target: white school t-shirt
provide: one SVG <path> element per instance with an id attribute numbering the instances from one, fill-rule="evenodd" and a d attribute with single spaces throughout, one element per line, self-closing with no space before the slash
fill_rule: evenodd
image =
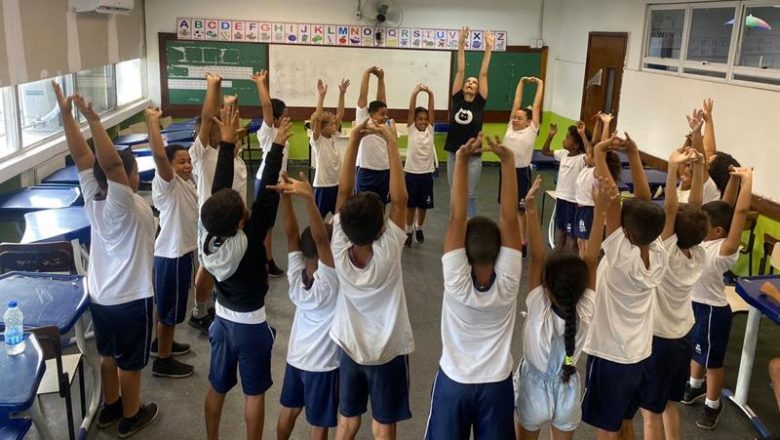
<path id="1" fill-rule="evenodd" d="M 196 182 L 198 197 L 198 207 L 202 206 L 211 195 L 213 181 L 216 169 L 216 165 L 218 157 L 218 149 L 208 146 L 204 146 L 197 136 L 189 150 L 193 168 L 193 173 L 196 177 Z M 246 203 L 247 189 L 247 170 L 244 162 L 238 154 L 234 159 L 234 176 L 232 188 L 238 192 L 244 202 Z"/>
<path id="2" fill-rule="evenodd" d="M 107 194 L 104 200 L 95 200 L 101 190 L 91 169 L 79 171 L 79 179 L 85 203 L 84 208 L 91 227 L 90 263 L 87 277 L 90 301 L 100 305 L 118 305 L 153 296 L 152 272 L 154 249 L 155 226 L 151 207 L 143 198 L 133 192 L 130 187 L 108 180 Z"/>
<path id="3" fill-rule="evenodd" d="M 569 156 L 569 152 L 564 149 L 554 151 L 554 158 L 560 162 L 556 188 L 557 198 L 576 203 L 576 192 L 577 178 L 580 172 L 585 166 L 585 154 L 579 154 L 575 156 Z"/>
<path id="4" fill-rule="evenodd" d="M 288 268 L 289 296 L 296 308 L 288 345 L 287 362 L 294 367 L 306 371 L 321 372 L 335 370 L 339 365 L 339 348 L 330 338 L 328 333 L 334 317 L 338 287 L 338 277 L 335 268 L 329 267 L 320 261 L 310 288 L 305 288 L 303 276 L 306 266 L 302 251 L 288 253 Z"/>
<path id="5" fill-rule="evenodd" d="M 691 297 L 694 302 L 720 307 L 728 305 L 723 278 L 723 274 L 734 266 L 737 260 L 739 255 L 738 251 L 731 255 L 725 256 L 720 255 L 720 250 L 725 238 L 705 241 L 700 245 L 704 248 L 706 257 L 704 269 L 697 283 L 694 285 Z"/>
<path id="6" fill-rule="evenodd" d="M 591 167 L 585 166 L 578 175 L 576 181 L 576 203 L 580 206 L 588 206 L 592 207 L 595 206 L 593 198 L 593 189 L 595 182 L 595 167 Z"/>
<path id="7" fill-rule="evenodd" d="M 678 339 L 686 336 L 694 324 L 694 317 L 691 302 L 691 292 L 703 271 L 706 258 L 704 250 L 699 244 L 690 248 L 691 258 L 687 257 L 677 244 L 677 236 L 673 235 L 662 242 L 669 255 L 668 266 L 661 283 L 656 290 L 656 297 L 654 313 L 654 335 L 669 339 Z"/>
<path id="8" fill-rule="evenodd" d="M 565 320 L 558 316 L 552 308 L 552 304 L 542 284 L 528 293 L 526 301 L 527 315 L 523 329 L 523 353 L 526 360 L 539 371 L 547 371 L 553 337 L 563 340 L 565 331 Z M 575 340 L 574 363 L 576 364 L 582 352 L 588 329 L 594 313 L 596 294 L 592 289 L 586 289 L 576 306 L 577 322 Z"/>
<path id="9" fill-rule="evenodd" d="M 313 183 L 313 187 L 332 187 L 338 185 L 341 162 L 340 152 L 336 144 L 336 134 L 328 138 L 321 135 L 315 140 L 313 136 L 309 138 L 309 143 L 312 150 L 315 167 L 315 174 Z"/>
<path id="10" fill-rule="evenodd" d="M 389 170 L 389 161 L 386 140 L 378 135 L 370 134 L 363 137 L 360 142 L 356 162 L 357 167 L 373 170 Z M 355 126 L 369 118 L 368 107 L 356 107 L 356 113 Z"/>
<path id="11" fill-rule="evenodd" d="M 185 180 L 174 173 L 173 178 L 168 183 L 157 174 L 152 181 L 152 194 L 154 206 L 160 211 L 160 231 L 155 242 L 155 256 L 174 259 L 182 256 L 197 249 L 198 199 L 197 188 L 192 180 Z"/>
<path id="12" fill-rule="evenodd" d="M 720 191 L 714 181 L 709 176 L 703 186 L 703 203 L 707 203 L 721 199 L 721 195 Z M 691 189 L 683 190 L 678 187 L 677 191 L 678 195 L 678 199 L 679 203 L 688 203 L 689 201 Z"/>
<path id="13" fill-rule="evenodd" d="M 534 146 L 539 129 L 533 122 L 527 127 L 521 130 L 514 130 L 510 120 L 503 141 L 503 145 L 513 151 L 515 159 L 515 168 L 524 168 L 530 166 L 533 154 Z"/>
<path id="14" fill-rule="evenodd" d="M 651 353 L 654 320 L 653 315 L 655 289 L 661 282 L 667 267 L 668 255 L 659 238 L 649 245 L 649 268 L 645 267 L 640 254 L 640 248 L 630 243 L 622 228 L 618 228 L 601 244 L 605 255 L 598 267 L 596 288 L 597 296 L 595 310 L 585 343 L 584 352 L 620 364 L 633 364 L 649 357 Z"/>
<path id="15" fill-rule="evenodd" d="M 257 138 L 261 149 L 263 152 L 263 160 L 256 174 L 256 179 L 261 180 L 265 164 L 265 158 L 271 150 L 275 138 L 278 130 L 278 128 L 272 126 L 263 121 L 260 129 L 257 134 Z M 286 171 L 287 167 L 289 151 L 289 142 L 285 142 L 285 147 L 283 151 L 282 168 L 280 169 Z M 274 184 L 277 182 L 267 183 L 270 184 Z"/>
<path id="16" fill-rule="evenodd" d="M 404 171 L 413 174 L 418 174 L 433 173 L 438 163 L 434 141 L 434 126 L 428 125 L 424 131 L 418 130 L 416 126 L 413 124 L 408 127 L 408 143 L 406 159 Z"/>
<path id="17" fill-rule="evenodd" d="M 414 349 L 414 342 L 406 304 L 402 273 L 401 256 L 406 238 L 405 231 L 388 219 L 383 233 L 372 245 L 373 255 L 365 268 L 358 268 L 353 264 L 349 255 L 352 244 L 340 227 L 340 214 L 333 217 L 332 251 L 339 280 L 339 294 L 337 298 L 335 317 L 330 332 L 331 337 L 356 363 L 364 365 L 382 365 L 398 356 L 411 353 Z"/>
<path id="18" fill-rule="evenodd" d="M 511 346 L 516 317 L 517 299 L 522 271 L 522 253 L 507 247 L 501 247 L 494 267 L 495 279 L 487 291 L 481 292 L 475 287 L 465 248 L 454 250 L 442 255 L 442 267 L 444 279 L 444 290 L 441 325 L 442 345 L 441 369 L 448 377 L 457 382 L 467 384 L 499 382 L 510 376 L 513 365 Z"/>

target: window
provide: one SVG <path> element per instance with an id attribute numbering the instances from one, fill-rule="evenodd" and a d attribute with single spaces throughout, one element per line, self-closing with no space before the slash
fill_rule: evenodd
<path id="1" fill-rule="evenodd" d="M 19 85 L 18 87 L 22 133 L 22 145 L 26 147 L 57 134 L 63 130 L 57 101 L 50 83 L 52 79 L 47 79 Z M 67 94 L 73 93 L 72 74 L 53 78 L 63 88 L 63 92 Z"/>
<path id="2" fill-rule="evenodd" d="M 780 72 L 780 4 L 773 6 L 751 7 L 746 8 L 742 31 L 743 37 L 737 65 L 763 70 L 772 69 Z"/>
<path id="3" fill-rule="evenodd" d="M 668 10 L 662 9 L 650 11 L 650 19 L 649 34 L 647 39 L 646 56 L 655 58 L 679 60 L 682 43 L 684 23 L 686 13 L 685 9 L 674 9 Z"/>
<path id="4" fill-rule="evenodd" d="M 14 92 L 14 87 L 0 88 L 0 157 L 6 156 L 11 153 L 17 150 L 19 144 L 17 138 L 18 134 L 17 130 L 18 126 L 16 115 Z"/>
<path id="5" fill-rule="evenodd" d="M 103 114 L 116 108 L 116 99 L 113 64 L 98 68 L 82 71 L 76 73 L 76 89 L 87 101 L 91 102 L 94 110 L 99 114 Z M 80 115 L 81 121 L 85 120 Z"/>
<path id="6" fill-rule="evenodd" d="M 695 7 L 692 12 L 686 60 L 691 61 L 698 61 L 702 66 L 712 63 L 727 64 L 729 56 L 733 26 L 728 23 L 734 23 L 736 7 Z"/>
<path id="7" fill-rule="evenodd" d="M 143 77 L 141 71 L 142 66 L 140 58 L 122 62 L 116 64 L 117 94 L 117 104 L 120 106 L 137 100 L 143 98 Z"/>

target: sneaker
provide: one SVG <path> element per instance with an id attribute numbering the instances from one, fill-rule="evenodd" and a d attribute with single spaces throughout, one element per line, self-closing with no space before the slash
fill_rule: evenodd
<path id="1" fill-rule="evenodd" d="M 190 326 L 198 330 L 203 334 L 208 335 L 208 331 L 211 324 L 214 318 L 208 314 L 200 318 L 195 317 L 194 315 L 190 315 L 188 322 Z"/>
<path id="2" fill-rule="evenodd" d="M 179 343 L 173 340 L 171 355 L 176 356 L 187 354 L 190 350 L 190 345 L 185 343 Z M 155 338 L 151 345 L 150 353 L 152 357 L 158 357 L 158 340 Z"/>
<path id="3" fill-rule="evenodd" d="M 412 237 L 412 233 L 407 233 L 407 238 L 404 244 L 407 247 L 411 247 L 412 245 L 413 238 Z"/>
<path id="4" fill-rule="evenodd" d="M 158 358 L 154 360 L 153 365 L 152 374 L 157 377 L 178 378 L 184 378 L 192 375 L 194 371 L 193 366 L 181 362 L 175 359 L 172 356 L 164 359 Z"/>
<path id="5" fill-rule="evenodd" d="M 718 409 L 714 409 L 710 407 L 705 404 L 703 412 L 700 416 L 696 421 L 696 426 L 702 429 L 709 430 L 714 429 L 717 425 L 719 418 L 723 411 L 724 405 L 722 400 Z"/>
<path id="6" fill-rule="evenodd" d="M 127 438 L 139 432 L 157 418 L 158 414 L 158 406 L 154 403 L 149 403 L 140 407 L 136 415 L 130 418 L 122 418 L 119 423 L 118 430 L 118 437 L 122 439 Z"/>
<path id="7" fill-rule="evenodd" d="M 424 237 L 423 231 L 421 229 L 417 229 L 415 232 L 415 240 L 419 243 L 421 244 L 424 243 L 425 238 Z"/>
<path id="8" fill-rule="evenodd" d="M 123 410 L 121 396 L 117 401 L 112 404 L 104 404 L 103 408 L 100 411 L 98 417 L 98 428 L 102 429 L 110 426 L 117 422 L 122 418 Z"/>
<path id="9" fill-rule="evenodd" d="M 274 260 L 269 260 L 268 263 L 267 267 L 268 271 L 268 275 L 272 278 L 278 278 L 284 276 L 285 274 L 284 270 L 280 268 L 275 264 Z"/>
<path id="10" fill-rule="evenodd" d="M 690 405 L 694 404 L 698 400 L 703 399 L 706 395 L 706 382 L 702 383 L 701 387 L 693 388 L 688 381 L 685 386 L 685 390 L 681 403 L 686 405 Z"/>

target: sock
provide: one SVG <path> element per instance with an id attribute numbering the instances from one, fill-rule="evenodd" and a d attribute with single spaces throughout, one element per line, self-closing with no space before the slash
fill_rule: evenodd
<path id="1" fill-rule="evenodd" d="M 412 224 L 407 224 L 406 227 L 406 231 L 404 231 L 408 234 L 411 234 L 413 232 L 413 228 Z"/>
<path id="2" fill-rule="evenodd" d="M 705 405 L 710 408 L 713 409 L 719 409 L 721 404 L 720 400 L 717 400 L 713 401 L 706 398 L 705 399 Z"/>
<path id="3" fill-rule="evenodd" d="M 689 385 L 693 388 L 699 388 L 703 385 L 704 381 L 704 379 L 698 379 L 691 377 L 690 377 L 689 381 Z"/>
<path id="4" fill-rule="evenodd" d="M 207 300 L 206 302 L 202 302 L 196 301 L 196 303 L 193 309 L 193 316 L 196 318 L 202 318 L 206 316 L 208 307 Z"/>
<path id="5" fill-rule="evenodd" d="M 418 223 L 415 222 L 415 227 L 414 225 L 415 230 L 422 230 L 422 225 Z"/>

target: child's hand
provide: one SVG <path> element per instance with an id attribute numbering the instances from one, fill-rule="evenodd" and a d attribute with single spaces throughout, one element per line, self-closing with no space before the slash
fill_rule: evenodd
<path id="1" fill-rule="evenodd" d="M 482 152 L 482 134 L 481 132 L 475 137 L 470 139 L 463 145 L 457 150 L 456 155 L 457 158 L 467 159 L 474 155 Z"/>
<path id="2" fill-rule="evenodd" d="M 91 103 L 86 101 L 81 95 L 75 94 L 73 97 L 73 101 L 76 105 L 82 115 L 89 121 L 99 121 L 99 116 L 94 110 Z"/>
<path id="3" fill-rule="evenodd" d="M 61 114 L 72 114 L 72 97 L 65 97 L 60 86 L 56 81 L 52 80 L 51 83 L 55 93 L 60 110 Z"/>
<path id="4" fill-rule="evenodd" d="M 729 171 L 729 175 L 736 176 L 743 180 L 747 179 L 752 178 L 753 172 L 753 168 L 743 167 L 732 167 Z"/>
<path id="5" fill-rule="evenodd" d="M 549 126 L 548 137 L 553 137 L 557 134 L 558 130 L 557 124 L 555 123 L 550 123 Z"/>
<path id="6" fill-rule="evenodd" d="M 275 185 L 269 185 L 267 188 L 274 190 L 285 196 L 294 195 L 306 199 L 313 199 L 313 190 L 304 172 L 299 173 L 300 180 L 294 179 L 289 176 L 286 171 L 281 171 L 279 182 Z"/>
<path id="7" fill-rule="evenodd" d="M 273 142 L 281 145 L 285 145 L 288 139 L 293 136 L 292 125 L 289 117 L 285 117 L 281 119 L 279 127 L 277 130 L 275 138 Z"/>
<path id="8" fill-rule="evenodd" d="M 239 125 L 239 113 L 237 108 L 232 106 L 223 106 L 220 111 L 220 118 L 213 116 L 213 121 L 220 127 L 221 139 L 223 142 L 236 144 L 236 142 Z"/>
<path id="9" fill-rule="evenodd" d="M 144 112 L 147 122 L 154 122 L 158 123 L 162 115 L 162 111 L 158 108 L 153 106 L 147 106 Z"/>
<path id="10" fill-rule="evenodd" d="M 610 124 L 614 117 L 611 113 L 605 113 L 599 112 L 599 117 L 604 125 Z"/>
<path id="11" fill-rule="evenodd" d="M 604 177 L 599 177 L 594 182 L 592 196 L 596 206 L 603 206 L 606 208 L 612 205 L 613 202 L 618 198 L 620 193 L 615 183 L 611 179 Z"/>
<path id="12" fill-rule="evenodd" d="M 624 132 L 625 138 L 625 140 L 621 140 L 624 142 L 627 152 L 634 152 L 639 150 L 637 145 L 627 132 Z"/>
<path id="13" fill-rule="evenodd" d="M 459 47 L 465 47 L 465 43 L 470 33 L 470 28 L 467 26 L 462 27 L 462 28 L 460 32 L 459 41 Z"/>
<path id="14" fill-rule="evenodd" d="M 601 115 L 604 114 L 600 111 L 599 111 L 593 115 L 591 119 L 594 121 L 601 121 Z"/>
<path id="15" fill-rule="evenodd" d="M 582 122 L 581 120 L 576 122 L 577 131 L 580 136 L 584 138 L 585 136 L 586 138 L 586 127 L 583 121 Z"/>
<path id="16" fill-rule="evenodd" d="M 492 50 L 494 46 L 495 38 L 494 34 L 490 31 L 486 31 L 485 34 L 485 38 L 486 50 Z"/>
<path id="17" fill-rule="evenodd" d="M 773 283 L 769 281 L 765 281 L 761 286 L 760 291 L 780 306 L 780 291 Z"/>
<path id="18" fill-rule="evenodd" d="M 327 93 L 327 85 L 323 83 L 322 79 L 318 79 L 317 86 L 318 95 L 321 96 L 325 96 Z"/>
<path id="19" fill-rule="evenodd" d="M 499 157 L 502 161 L 509 160 L 514 160 L 514 155 L 512 151 L 501 143 L 501 139 L 497 136 L 494 136 L 494 138 L 486 137 L 490 150 Z"/>
<path id="20" fill-rule="evenodd" d="M 703 111 L 701 110 L 694 109 L 690 115 L 685 115 L 690 129 L 694 132 L 699 132 L 704 122 L 703 115 Z"/>
<path id="21" fill-rule="evenodd" d="M 223 100 L 223 105 L 226 106 L 236 106 L 238 102 L 238 96 L 236 95 L 224 95 Z"/>
<path id="22" fill-rule="evenodd" d="M 265 69 L 263 69 L 258 72 L 252 75 L 251 79 L 257 84 L 264 84 L 267 82 L 268 78 L 268 71 Z"/>
<path id="23" fill-rule="evenodd" d="M 420 84 L 419 86 L 419 90 L 422 92 L 429 94 L 427 95 L 432 95 L 432 92 L 430 88 L 425 84 Z"/>
<path id="24" fill-rule="evenodd" d="M 525 198 L 526 205 L 526 209 L 535 202 L 537 193 L 542 186 L 543 182 L 542 181 L 541 175 L 537 174 L 532 185 L 529 190 Z"/>
<path id="25" fill-rule="evenodd" d="M 210 73 L 206 73 L 206 78 L 208 83 L 212 85 L 217 85 L 221 83 L 222 79 L 220 75 Z"/>
<path id="26" fill-rule="evenodd" d="M 538 85 L 542 85 L 543 83 L 543 82 L 540 78 L 536 77 L 529 77 L 528 80 L 528 82 L 536 83 Z"/>
<path id="27" fill-rule="evenodd" d="M 338 86 L 339 90 L 342 95 L 346 93 L 348 86 L 349 88 L 350 82 L 348 79 L 342 79 Z"/>
<path id="28" fill-rule="evenodd" d="M 669 163 L 680 165 L 693 160 L 695 157 L 691 149 L 685 149 L 679 150 L 679 149 L 673 151 L 669 158 Z"/>
<path id="29" fill-rule="evenodd" d="M 364 134 L 373 134 L 378 135 L 384 138 L 386 142 L 391 143 L 395 143 L 397 140 L 397 131 L 395 123 L 391 118 L 390 121 L 390 127 L 385 124 L 376 124 L 373 120 L 369 120 L 365 127 L 363 129 Z"/>
<path id="30" fill-rule="evenodd" d="M 703 101 L 702 116 L 705 122 L 710 123 L 712 120 L 712 114 L 713 110 L 714 102 L 711 98 L 708 98 Z"/>
<path id="31" fill-rule="evenodd" d="M 378 66 L 372 66 L 370 70 L 370 72 L 376 76 L 381 81 L 384 77 L 384 72 L 382 68 Z"/>

